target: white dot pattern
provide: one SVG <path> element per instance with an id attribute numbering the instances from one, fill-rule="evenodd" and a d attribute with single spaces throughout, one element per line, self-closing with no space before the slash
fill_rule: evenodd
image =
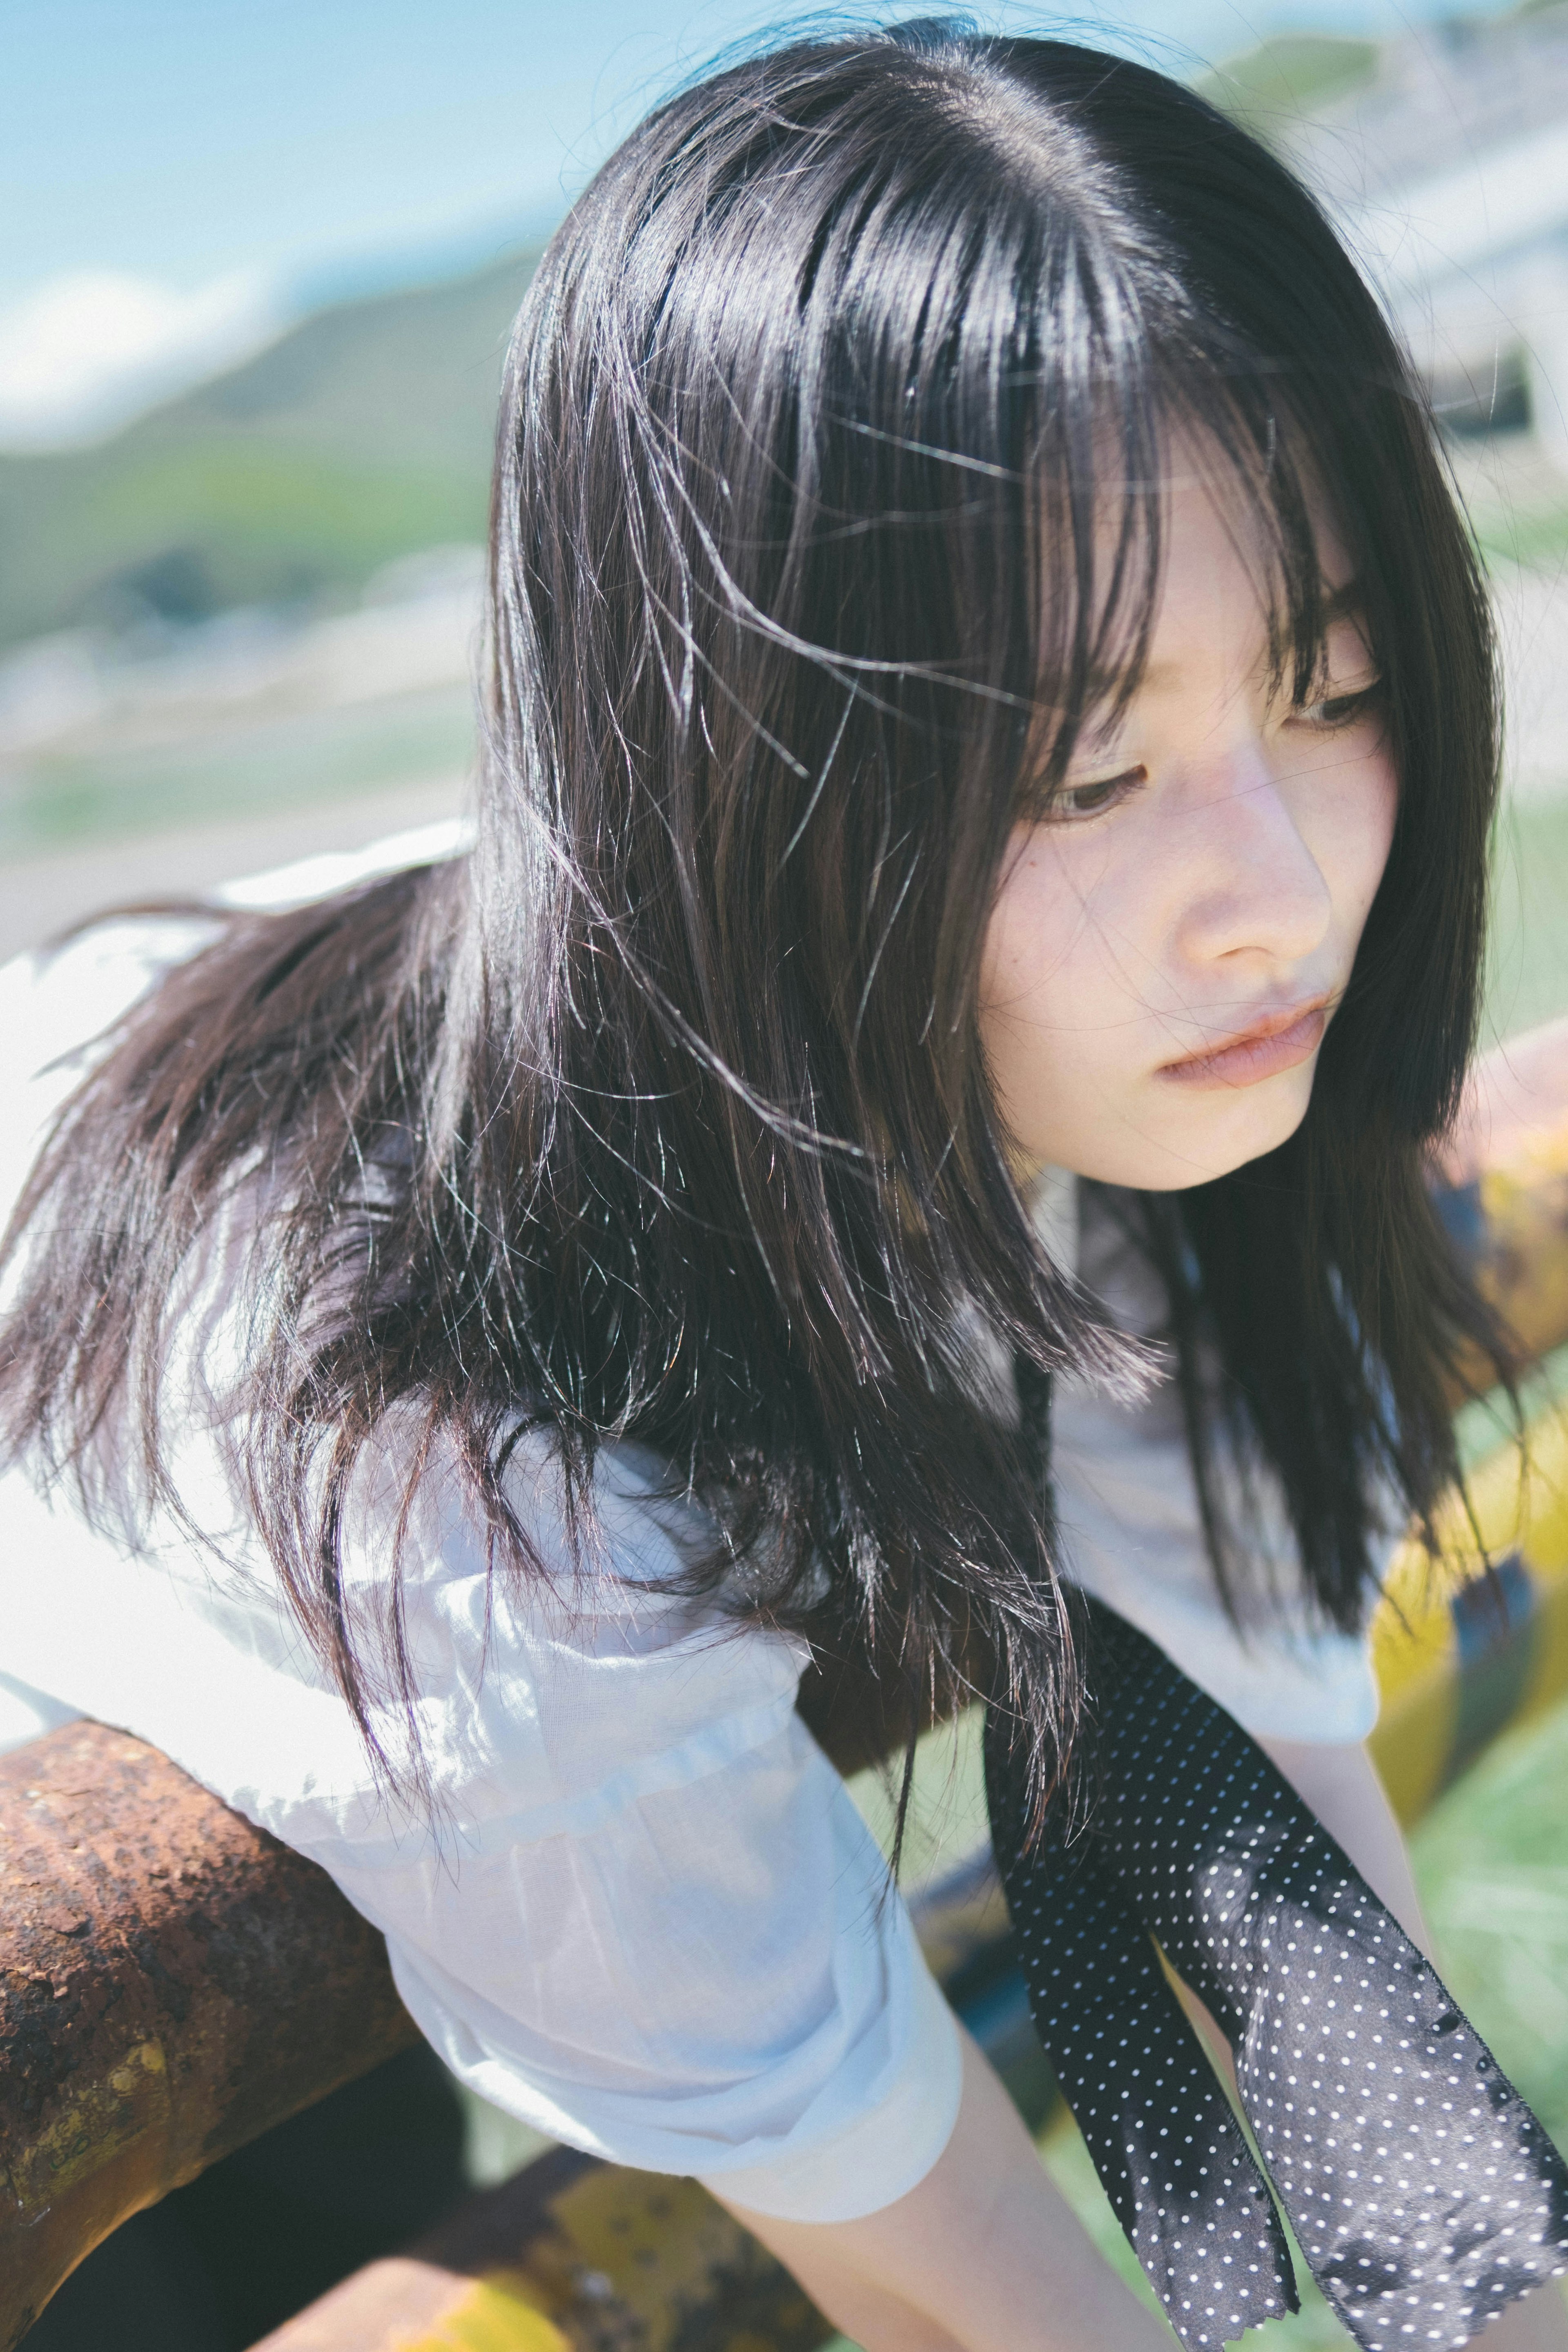
<path id="1" fill-rule="evenodd" d="M 1284 2233 L 1234 2116 L 1156 1961 L 1153 1937 L 1232 2039 L 1243 2104 L 1275 2188 L 1313 2273 L 1352 2336 L 1369 2352 L 1466 2345 L 1508 2304 L 1568 2266 L 1568 2167 L 1433 1971 L 1255 1742 L 1151 1642 L 1098 1602 L 1089 1604 L 1100 1781 L 1091 1827 L 1068 1845 L 1056 1825 L 1025 1855 L 1020 1778 L 1005 1738 L 987 1738 L 987 1780 L 997 1853 L 1034 2017 L 1113 2206 L 1184 2344 L 1212 2348 L 1298 2304 Z"/>

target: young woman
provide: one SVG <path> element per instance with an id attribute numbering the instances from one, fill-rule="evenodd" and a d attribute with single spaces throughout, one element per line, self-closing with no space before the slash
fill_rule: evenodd
<path id="1" fill-rule="evenodd" d="M 1041 1793 L 1074 1757 L 1082 1685 L 1065 1578 L 1110 1600 L 1261 1738 L 1413 1925 L 1404 1857 L 1361 1748 L 1376 1705 L 1362 1637 L 1389 1535 L 1455 1475 L 1448 1387 L 1488 1327 L 1428 1204 L 1427 1153 L 1455 1116 L 1473 1038 L 1497 742 L 1486 600 L 1415 391 L 1374 305 L 1310 201 L 1267 153 L 1177 85 L 1085 49 L 925 26 L 800 44 L 729 68 L 659 109 L 608 163 L 552 243 L 516 328 L 500 427 L 478 829 L 471 848 L 306 904 L 112 923 L 6 975 L 11 1126 L 0 1654 L 16 1709 L 72 1706 L 129 1726 L 325 1868 L 384 1933 L 408 2008 L 463 2079 L 548 2133 L 642 2167 L 697 2174 L 753 2222 L 846 2330 L 874 2352 L 1155 2345 L 1165 2333 L 1100 2266 L 1051 2193 L 1003 2095 L 936 1995 L 874 1846 L 795 1704 L 808 1665 L 885 1745 L 976 1695 L 1014 1714 Z M 1019 1444 L 1016 1365 L 1056 1377 L 1054 1523 Z M 1500 2322 L 1497 2342 L 1568 2342 L 1542 2296 Z"/>

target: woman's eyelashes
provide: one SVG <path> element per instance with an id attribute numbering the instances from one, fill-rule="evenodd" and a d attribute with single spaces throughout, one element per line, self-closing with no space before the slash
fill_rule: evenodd
<path id="1" fill-rule="evenodd" d="M 1068 780 L 1054 791 L 1045 790 L 1028 800 L 1022 813 L 1024 822 L 1032 824 L 1079 824 L 1110 813 L 1149 784 L 1152 773 L 1146 763 L 1137 763 L 1105 775 Z M 1317 734 L 1333 734 L 1346 730 L 1380 710 L 1385 691 L 1382 675 L 1373 675 L 1352 685 L 1324 679 L 1312 698 L 1276 713 L 1273 725 Z"/>
<path id="2" fill-rule="evenodd" d="M 1148 782 L 1148 769 L 1141 763 L 1105 777 L 1079 781 L 1070 780 L 1062 785 L 1040 814 L 1043 822 L 1069 823 L 1097 816 L 1122 803 Z"/>
<path id="3" fill-rule="evenodd" d="M 1289 723 L 1321 732 L 1331 732 L 1345 729 L 1373 713 L 1380 706 L 1385 683 L 1380 676 L 1355 687 L 1331 688 L 1318 694 L 1313 699 L 1299 706 L 1292 711 Z"/>

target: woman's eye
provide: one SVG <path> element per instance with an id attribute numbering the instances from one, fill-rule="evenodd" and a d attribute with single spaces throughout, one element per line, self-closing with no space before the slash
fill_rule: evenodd
<path id="1" fill-rule="evenodd" d="M 1147 782 L 1147 769 L 1140 765 L 1107 778 L 1064 785 L 1054 798 L 1047 814 L 1056 821 L 1068 821 L 1094 816 L 1118 804 Z"/>
<path id="2" fill-rule="evenodd" d="M 1352 691 L 1326 695 L 1300 708 L 1293 715 L 1296 722 L 1323 731 L 1331 731 L 1349 726 L 1365 716 L 1376 706 L 1383 693 L 1383 680 L 1378 679 L 1366 686 Z"/>

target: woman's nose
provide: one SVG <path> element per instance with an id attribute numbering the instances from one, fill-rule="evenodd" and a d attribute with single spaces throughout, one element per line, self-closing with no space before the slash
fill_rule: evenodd
<path id="1" fill-rule="evenodd" d="M 1205 961 L 1253 956 L 1274 962 L 1300 962 L 1318 950 L 1331 925 L 1332 905 L 1329 883 L 1295 820 L 1288 794 L 1261 741 L 1236 745 L 1194 772 L 1185 796 L 1191 833 L 1183 871 L 1190 892 L 1180 926 L 1187 951 Z"/>

